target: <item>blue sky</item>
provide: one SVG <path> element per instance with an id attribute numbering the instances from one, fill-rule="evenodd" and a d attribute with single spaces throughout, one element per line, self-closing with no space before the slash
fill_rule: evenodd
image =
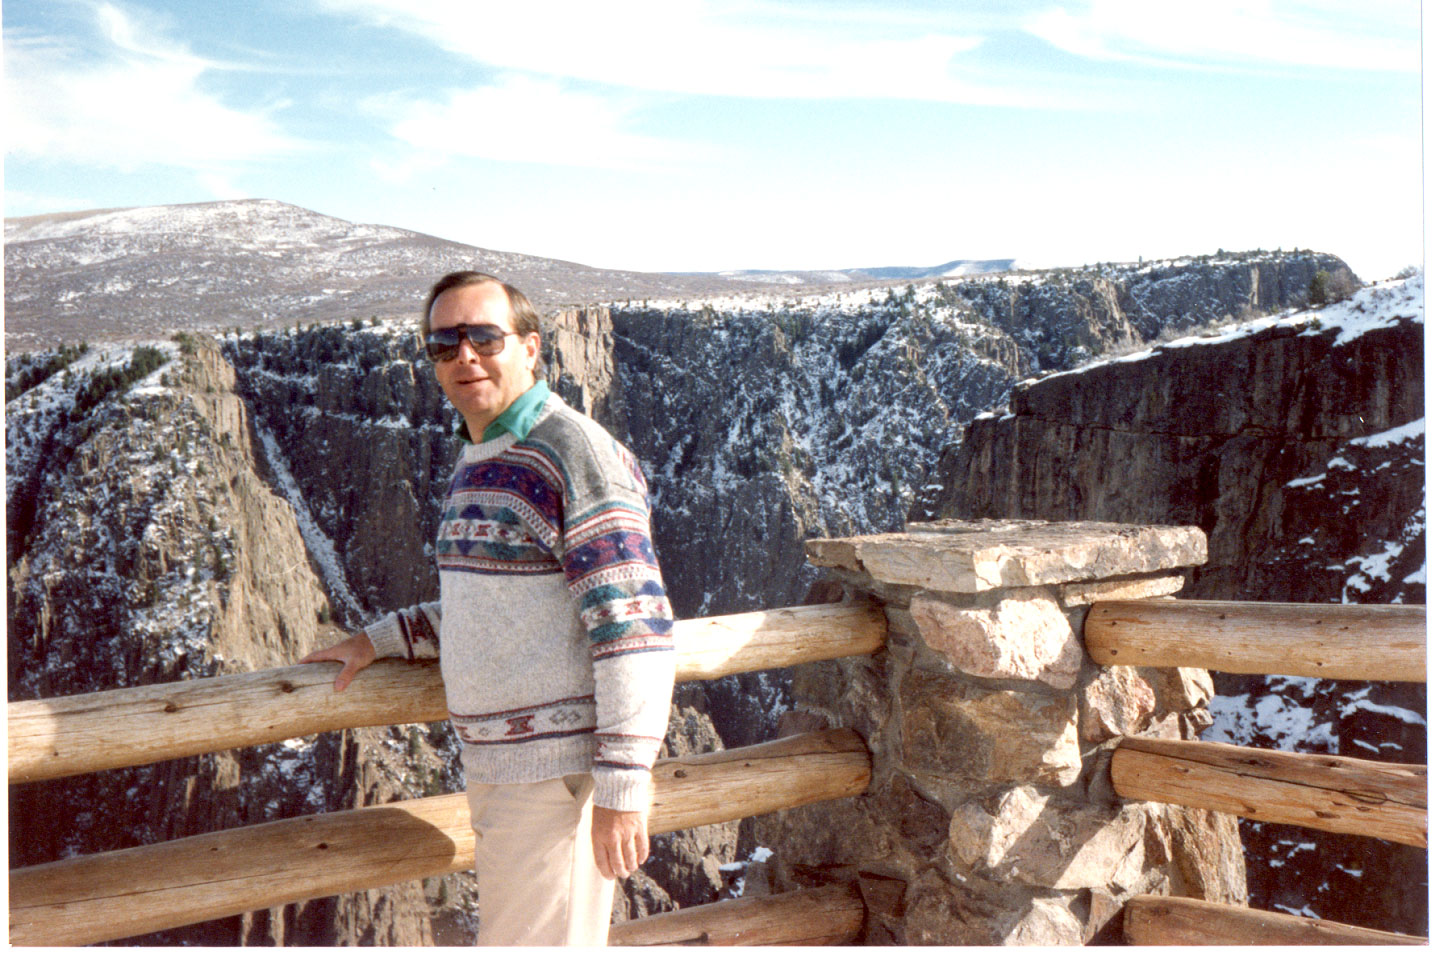
<path id="1" fill-rule="evenodd" d="M 233 3 L 144 0 L 6 0 L 3 6 L 6 111 L 5 215 L 265 196 L 351 220 L 405 227 L 481 246 L 645 271 L 849 267 L 1011 257 L 1039 266 L 1296 245 L 1337 253 L 1369 280 L 1421 261 L 1419 0 L 975 2 L 442 2 L 438 0 L 255 0 Z"/>

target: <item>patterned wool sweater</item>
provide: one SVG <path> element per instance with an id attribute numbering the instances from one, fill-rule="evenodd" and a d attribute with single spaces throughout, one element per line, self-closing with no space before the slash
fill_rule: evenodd
<path id="1" fill-rule="evenodd" d="M 462 762 L 468 779 L 488 783 L 534 782 L 574 773 L 594 775 L 597 805 L 623 811 L 647 808 L 650 772 L 667 726 L 674 675 L 672 615 L 651 542 L 645 481 L 633 456 L 596 423 L 550 395 L 523 441 L 510 434 L 464 447 L 453 474 L 436 542 L 441 601 L 400 610 L 366 628 L 378 655 L 440 659 L 450 718 L 462 745 Z"/>

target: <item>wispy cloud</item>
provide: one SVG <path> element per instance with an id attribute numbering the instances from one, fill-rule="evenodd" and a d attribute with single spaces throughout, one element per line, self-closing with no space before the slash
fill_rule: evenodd
<path id="1" fill-rule="evenodd" d="M 235 185 L 229 176 L 218 172 L 201 172 L 196 175 L 197 183 L 215 200 L 226 200 L 243 199 L 252 195 Z"/>
<path id="2" fill-rule="evenodd" d="M 714 152 L 634 131 L 633 114 L 639 104 L 571 89 L 553 80 L 506 74 L 493 83 L 449 92 L 438 99 L 388 95 L 370 99 L 364 106 L 385 122 L 391 135 L 416 152 L 398 163 L 378 161 L 376 171 L 396 181 L 454 157 L 575 166 L 644 169 L 665 167 L 678 160 L 693 159 L 704 153 L 714 160 Z"/>
<path id="3" fill-rule="evenodd" d="M 421 36 L 446 50 L 493 68 L 642 91 L 755 98 L 831 99 L 835 98 L 902 99 L 1019 106 L 1050 104 L 1056 93 L 992 83 L 964 63 L 964 57 L 984 44 L 982 34 L 908 16 L 886 20 L 876 6 L 842 7 L 677 0 L 636 0 L 622 4 L 575 0 L 531 0 L 525 3 L 457 3 L 444 0 L 316 0 L 322 8 Z"/>
<path id="4" fill-rule="evenodd" d="M 96 50 L 33 32 L 5 31 L 6 155 L 22 159 L 70 162 L 126 171 L 157 165 L 212 172 L 301 148 L 302 144 L 283 132 L 265 110 L 243 110 L 228 105 L 201 85 L 209 71 L 228 69 L 228 65 L 204 59 L 117 5 L 99 2 L 91 7 L 100 43 Z"/>
<path id="5" fill-rule="evenodd" d="M 1219 66 L 1223 67 L 1308 66 L 1342 69 L 1419 72 L 1419 0 L 1190 0 L 1091 0 L 1052 6 L 1025 19 L 1026 30 L 1068 53 L 1095 60 L 1132 61 L 1154 66 Z"/>

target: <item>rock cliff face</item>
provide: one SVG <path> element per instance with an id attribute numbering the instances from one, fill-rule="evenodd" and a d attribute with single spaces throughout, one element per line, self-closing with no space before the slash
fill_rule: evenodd
<path id="1" fill-rule="evenodd" d="M 1069 519 L 1123 516 L 1136 522 L 1196 523 L 1210 534 L 1210 560 L 1196 575 L 1190 594 L 1208 598 L 1264 598 L 1422 602 L 1424 583 L 1383 580 L 1383 569 L 1416 570 L 1424 558 L 1415 521 L 1423 521 L 1420 439 L 1423 435 L 1423 380 L 1418 279 L 1408 284 L 1371 288 L 1345 304 L 1261 327 L 1242 336 L 1181 341 L 1112 363 L 1023 384 L 1014 393 L 1009 416 L 983 417 L 970 425 L 964 442 L 944 451 L 934 486 L 911 513 L 916 518 L 963 515 Z M 1363 561 L 1336 565 L 1335 558 L 1387 554 L 1386 568 Z"/>
<path id="2" fill-rule="evenodd" d="M 1184 595 L 1200 598 L 1303 602 L 1425 602 L 1421 277 L 1369 287 L 1343 303 L 1210 338 L 1192 338 L 1080 371 L 1057 375 L 1017 386 L 1007 415 L 979 418 L 941 458 L 934 482 L 912 511 L 912 519 L 1005 517 L 1199 525 L 1209 536 L 1209 561 L 1197 570 Z M 1410 763 L 1425 763 L 1425 696 L 1421 686 L 1222 676 L 1216 676 L 1215 725 L 1207 739 Z M 1246 824 L 1251 905 L 1414 933 L 1425 929 L 1424 852 L 1391 844 L 1260 824 Z"/>
<path id="3" fill-rule="evenodd" d="M 349 630 L 394 607 L 435 597 L 431 545 L 439 500 L 458 449 L 453 419 L 407 323 L 323 324 L 228 335 L 217 352 L 194 340 L 163 345 L 168 366 L 112 389 L 69 419 L 96 372 L 125 360 L 113 347 L 93 352 L 7 403 L 11 694 L 12 700 L 275 666 L 323 644 L 322 616 Z M 1084 272 L 933 283 L 802 297 L 629 303 L 562 313 L 549 334 L 550 381 L 573 405 L 593 413 L 637 453 L 651 479 L 657 548 L 679 617 L 726 613 L 801 602 L 818 574 L 803 563 L 802 539 L 899 529 L 942 450 L 958 441 L 974 415 L 997 404 L 1017 379 L 1148 335 L 1238 316 L 1296 294 L 1319 268 L 1344 269 L 1331 257 L 1299 254 L 1217 258 Z M 13 863 L 28 863 L 264 819 L 460 787 L 449 736 L 439 727 L 327 737 L 12 791 L 12 816 Z M 450 878 L 211 925 L 147 942 L 463 943 L 464 884 Z M 674 750 L 734 746 L 772 736 L 789 700 L 787 672 L 695 685 L 677 696 L 693 731 Z M 631 913 L 696 902 L 730 887 L 723 865 L 754 848 L 732 827 L 689 836 L 628 891 Z"/>
<path id="4" fill-rule="evenodd" d="M 1248 255 L 1225 254 L 1122 268 L 1104 264 L 1078 271 L 1054 271 L 1006 285 L 974 281 L 955 285 L 953 291 L 1033 355 L 1041 368 L 1067 369 L 1126 344 L 1138 344 L 1230 316 L 1242 320 L 1304 302 L 1313 278 L 1319 269 L 1334 277 L 1342 289 L 1353 289 L 1356 279 L 1346 265 L 1335 257 L 1296 252 L 1292 254 Z"/>

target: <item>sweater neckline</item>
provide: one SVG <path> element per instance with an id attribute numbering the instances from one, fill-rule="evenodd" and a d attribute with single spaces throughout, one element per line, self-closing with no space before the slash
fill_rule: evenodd
<path id="1" fill-rule="evenodd" d="M 494 457 L 515 444 L 520 442 L 515 435 L 507 430 L 494 439 L 477 443 L 466 443 L 462 450 L 462 458 L 467 462 L 476 462 Z M 563 402 L 553 391 L 547 396 L 538 413 L 531 428 L 531 432 Z"/>

